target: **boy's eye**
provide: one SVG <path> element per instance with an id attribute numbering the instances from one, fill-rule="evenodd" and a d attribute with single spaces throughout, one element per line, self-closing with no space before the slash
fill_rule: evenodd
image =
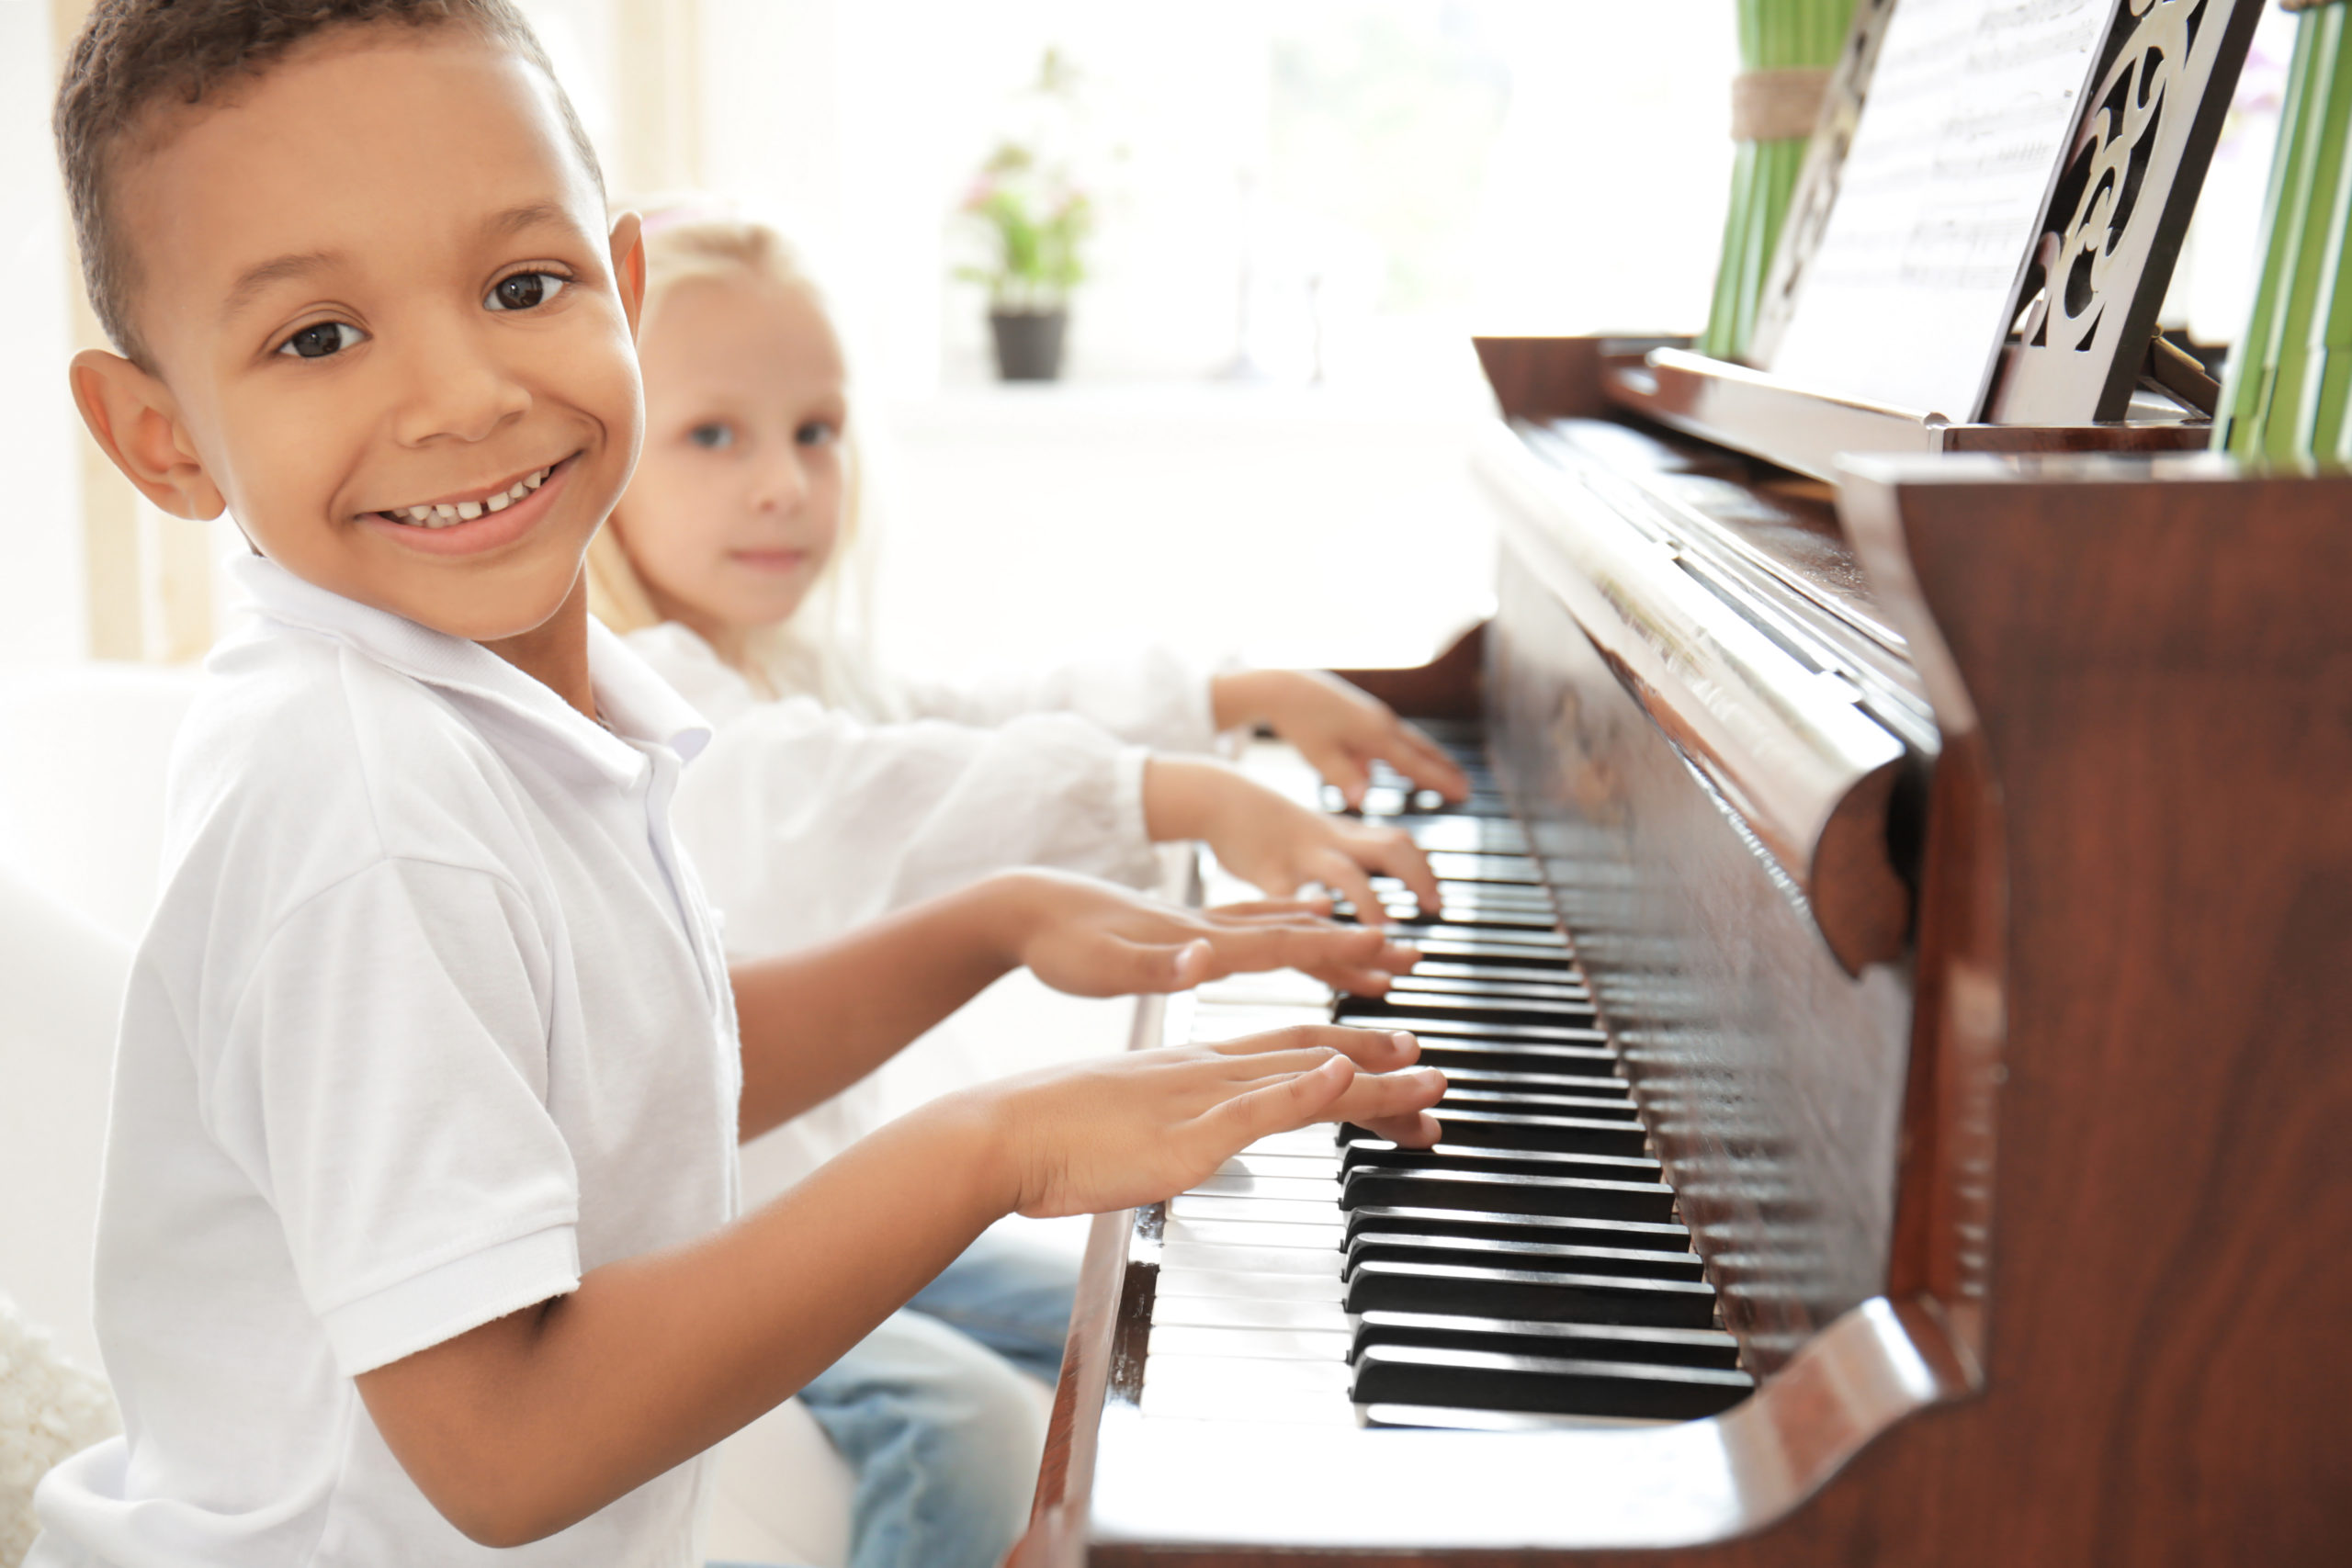
<path id="1" fill-rule="evenodd" d="M 486 308 L 494 310 L 527 310 L 550 302 L 571 281 L 548 272 L 524 272 L 503 279 L 494 286 L 484 300 Z"/>
<path id="2" fill-rule="evenodd" d="M 812 421 L 798 427 L 795 434 L 796 444 L 807 446 L 828 445 L 838 439 L 839 432 L 835 426 L 823 421 Z"/>
<path id="3" fill-rule="evenodd" d="M 712 423 L 696 425 L 689 433 L 689 440 L 699 447 L 714 450 L 726 448 L 734 445 L 734 433 L 730 426 L 722 423 Z"/>
<path id="4" fill-rule="evenodd" d="M 366 340 L 364 335 L 356 328 L 340 321 L 322 321 L 297 331 L 277 349 L 277 353 L 292 356 L 313 359 L 330 356 Z"/>

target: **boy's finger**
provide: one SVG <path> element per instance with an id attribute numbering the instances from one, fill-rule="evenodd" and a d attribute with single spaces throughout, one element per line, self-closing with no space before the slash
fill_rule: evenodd
<path id="1" fill-rule="evenodd" d="M 1318 850 L 1313 870 L 1317 880 L 1340 892 L 1353 907 L 1356 921 L 1363 926 L 1385 930 L 1386 917 L 1385 908 L 1374 890 L 1367 873 L 1351 855 L 1338 849 Z"/>
<path id="2" fill-rule="evenodd" d="M 1426 1149 L 1442 1140 L 1442 1127 L 1439 1118 L 1427 1110 L 1391 1117 L 1349 1117 L 1351 1122 L 1401 1147 Z"/>
<path id="3" fill-rule="evenodd" d="M 1350 809 L 1361 808 L 1370 782 L 1369 769 L 1343 744 L 1302 749 L 1302 753 L 1326 782 L 1339 788 Z"/>
<path id="4" fill-rule="evenodd" d="M 1400 721 L 1397 728 L 1407 757 L 1392 760 L 1392 763 L 1419 786 L 1435 789 L 1450 802 L 1465 799 L 1469 792 L 1468 779 L 1460 767 L 1415 726 Z"/>
<path id="5" fill-rule="evenodd" d="M 1336 1114 L 1400 1143 L 1424 1147 L 1436 1138 L 1421 1134 L 1434 1132 L 1435 1118 L 1427 1116 L 1446 1091 L 1445 1075 L 1434 1067 L 1415 1067 L 1385 1073 L 1360 1073 L 1336 1104 Z M 1425 1116 L 1430 1125 L 1422 1126 Z"/>
<path id="6" fill-rule="evenodd" d="M 1197 1122 L 1221 1153 L 1238 1151 L 1271 1135 L 1302 1127 L 1329 1117 L 1330 1107 L 1342 1097 L 1356 1076 L 1354 1067 L 1345 1057 L 1334 1055 L 1312 1069 L 1283 1077 L 1232 1096 L 1202 1113 Z"/>
<path id="7" fill-rule="evenodd" d="M 1301 1024 L 1216 1043 L 1209 1048 L 1222 1055 L 1246 1058 L 1271 1056 L 1283 1052 L 1328 1051 L 1341 1054 L 1371 1072 L 1391 1072 L 1418 1059 L 1419 1046 L 1417 1037 L 1406 1031 L 1378 1031 L 1340 1025 Z"/>
<path id="8" fill-rule="evenodd" d="M 1406 836 L 1398 833 L 1370 838 L 1360 852 L 1362 858 L 1401 881 L 1413 893 L 1420 908 L 1426 913 L 1435 913 L 1442 903 L 1438 880 L 1423 852 Z"/>

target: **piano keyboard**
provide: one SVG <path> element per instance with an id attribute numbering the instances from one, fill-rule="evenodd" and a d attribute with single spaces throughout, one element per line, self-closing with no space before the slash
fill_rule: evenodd
<path id="1" fill-rule="evenodd" d="M 1441 878 L 1442 909 L 1424 918 L 1400 884 L 1377 882 L 1392 922 L 1423 951 L 1422 964 L 1383 998 L 1340 997 L 1298 975 L 1233 976 L 1171 1004 L 1166 1038 L 1209 1041 L 1306 1021 L 1413 1030 L 1425 1062 L 1447 1072 L 1440 1145 L 1405 1150 L 1360 1128 L 1310 1128 L 1253 1145 L 1157 1216 L 1158 1269 L 1139 1397 L 1145 1416 L 1335 1425 L 1485 1428 L 1690 1420 L 1721 1412 L 1753 1388 L 1659 1167 L 1517 821 L 1510 817 L 1473 743 L 1449 747 L 1474 783 L 1472 798 L 1450 808 L 1392 774 L 1376 781 L 1364 811 L 1408 829 Z M 1209 872 L 1211 901 L 1250 896 Z"/>

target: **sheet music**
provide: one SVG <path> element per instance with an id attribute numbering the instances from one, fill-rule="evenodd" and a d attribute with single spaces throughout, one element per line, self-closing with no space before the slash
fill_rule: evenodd
<path id="1" fill-rule="evenodd" d="M 1841 175 L 1838 198 L 1770 369 L 1792 382 L 1966 422 L 1977 417 L 2016 305 L 2016 295 L 2117 3 L 2103 0 L 1898 0 Z"/>

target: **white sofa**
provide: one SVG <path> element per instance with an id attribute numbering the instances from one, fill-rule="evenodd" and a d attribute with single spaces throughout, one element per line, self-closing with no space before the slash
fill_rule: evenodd
<path id="1" fill-rule="evenodd" d="M 164 763 L 197 678 L 189 670 L 92 666 L 0 681 L 0 1291 L 13 1295 L 27 1317 L 50 1328 L 62 1352 L 94 1369 L 98 1365 L 89 1298 L 93 1233 L 114 1028 L 128 963 L 156 892 Z M 836 1568 L 847 1558 L 850 1474 L 804 1409 L 792 1401 L 729 1441 L 707 1551 L 714 1558 Z"/>

